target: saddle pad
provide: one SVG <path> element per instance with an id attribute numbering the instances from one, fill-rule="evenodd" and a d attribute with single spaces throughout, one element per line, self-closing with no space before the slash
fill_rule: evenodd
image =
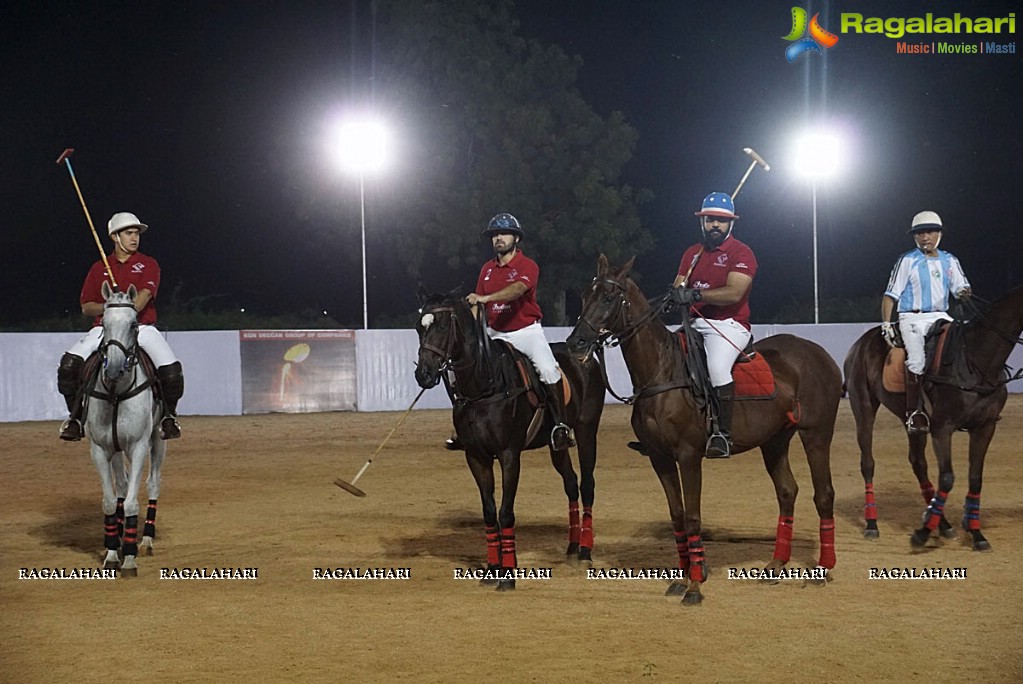
<path id="1" fill-rule="evenodd" d="M 750 357 L 742 356 L 733 364 L 732 374 L 735 385 L 735 399 L 764 399 L 773 398 L 776 394 L 776 386 L 771 368 L 762 354 L 754 354 Z M 676 336 L 684 354 L 687 347 L 684 331 L 677 331 Z"/>
<path id="2" fill-rule="evenodd" d="M 882 383 L 885 390 L 891 393 L 905 393 L 906 353 L 904 348 L 900 347 L 890 348 L 885 360 L 882 377 Z M 945 341 L 950 326 L 944 326 L 934 343 L 934 349 L 930 360 L 929 369 L 936 374 L 939 370 Z"/>
<path id="3" fill-rule="evenodd" d="M 540 381 L 529 359 L 515 349 L 515 361 L 524 386 L 530 390 L 529 395 L 530 403 L 533 408 L 537 408 L 539 404 L 540 389 L 539 385 Z M 559 373 L 561 376 L 561 381 L 564 405 L 568 406 L 571 399 L 571 386 L 564 373 L 559 366 Z"/>

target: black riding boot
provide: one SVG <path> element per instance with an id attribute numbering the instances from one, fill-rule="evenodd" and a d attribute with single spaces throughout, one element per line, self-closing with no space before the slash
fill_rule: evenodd
<path id="1" fill-rule="evenodd" d="M 929 419 L 924 410 L 920 385 L 920 376 L 906 369 L 906 419 L 905 423 L 908 433 L 913 434 L 925 433 L 929 432 Z"/>
<path id="2" fill-rule="evenodd" d="M 719 408 L 715 428 L 707 442 L 705 452 L 706 458 L 730 458 L 732 444 L 730 434 L 734 405 L 734 398 L 735 384 L 733 382 L 716 388 Z"/>
<path id="3" fill-rule="evenodd" d="M 176 408 L 178 400 L 182 397 L 184 390 L 184 381 L 180 361 L 157 368 L 157 378 L 160 386 L 164 407 L 164 415 L 161 421 L 161 438 L 166 440 L 179 438 L 181 434 L 176 415 Z"/>
<path id="4" fill-rule="evenodd" d="M 549 443 L 557 452 L 576 445 L 568 425 L 564 423 L 565 408 L 563 395 L 558 383 L 545 384 L 548 407 L 555 424 L 550 436 Z"/>
<path id="5" fill-rule="evenodd" d="M 84 365 L 84 359 L 76 355 L 65 352 L 60 361 L 57 376 L 58 391 L 64 396 L 69 414 L 69 418 L 62 423 L 59 434 L 60 439 L 67 441 L 80 441 L 83 436 L 83 427 L 81 423 L 80 378 L 81 372 Z"/>

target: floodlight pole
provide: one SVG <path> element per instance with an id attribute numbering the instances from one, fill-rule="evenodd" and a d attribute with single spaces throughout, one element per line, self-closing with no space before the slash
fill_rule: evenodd
<path id="1" fill-rule="evenodd" d="M 361 229 L 361 244 L 362 278 L 363 314 L 363 329 L 368 330 L 368 311 L 367 278 L 366 239 L 365 216 L 364 185 L 364 170 L 360 168 L 359 173 L 360 207 Z"/>
<path id="2" fill-rule="evenodd" d="M 814 323 L 819 325 L 819 300 L 818 277 L 818 248 L 817 225 L 817 185 L 816 176 L 811 180 L 812 190 L 812 224 L 813 246 L 813 267 L 814 289 Z"/>

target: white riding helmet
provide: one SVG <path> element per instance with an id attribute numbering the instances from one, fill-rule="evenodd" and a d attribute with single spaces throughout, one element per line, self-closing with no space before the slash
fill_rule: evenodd
<path id="1" fill-rule="evenodd" d="M 942 221 L 937 213 L 932 211 L 923 211 L 918 213 L 913 217 L 911 227 L 907 232 L 913 234 L 920 232 L 931 231 L 936 230 L 943 231 Z"/>
<path id="2" fill-rule="evenodd" d="M 140 234 L 146 231 L 148 226 L 140 222 L 137 216 L 129 212 L 119 212 L 114 214 L 108 222 L 108 235 L 112 237 L 119 232 L 131 228 L 138 228 Z"/>

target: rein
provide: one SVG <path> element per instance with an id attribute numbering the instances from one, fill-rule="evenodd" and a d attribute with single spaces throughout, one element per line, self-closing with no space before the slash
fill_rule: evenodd
<path id="1" fill-rule="evenodd" d="M 936 383 L 954 386 L 963 391 L 972 391 L 984 395 L 990 394 L 1002 386 L 1014 381 L 1023 379 L 1023 368 L 1014 370 L 1006 363 L 1001 370 L 1005 377 L 996 382 L 966 386 L 960 382 L 960 378 L 955 376 L 928 375 L 928 379 Z M 1013 335 L 1005 332 L 996 326 L 984 310 L 975 303 L 974 299 L 978 299 L 990 306 L 991 302 L 974 296 L 960 300 L 960 309 L 967 309 L 981 325 L 1008 343 L 1016 345 L 1023 345 L 1023 337 Z M 953 324 L 959 326 L 962 331 L 969 322 L 966 317 L 958 314 L 954 316 Z M 968 371 L 981 375 L 984 375 L 975 368 L 969 358 L 964 355 Z"/>

